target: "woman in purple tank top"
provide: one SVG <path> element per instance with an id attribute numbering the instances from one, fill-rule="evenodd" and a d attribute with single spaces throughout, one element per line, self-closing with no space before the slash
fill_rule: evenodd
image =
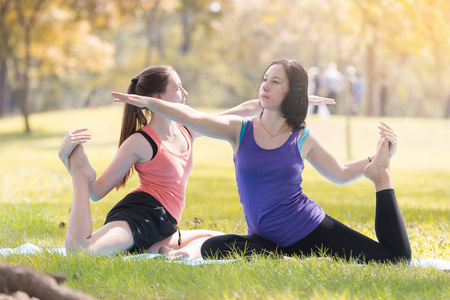
<path id="1" fill-rule="evenodd" d="M 410 261 L 411 250 L 404 220 L 397 203 L 389 168 L 389 160 L 396 151 L 397 137 L 393 129 L 383 122 L 379 125 L 380 133 L 376 154 L 363 159 L 343 164 L 325 148 L 316 134 L 305 125 L 308 105 L 308 78 L 305 70 L 297 60 L 278 60 L 271 63 L 264 73 L 259 90 L 259 99 L 262 110 L 261 114 L 249 120 L 234 116 L 216 116 L 199 112 L 185 105 L 169 103 L 153 98 L 112 92 L 116 102 L 125 102 L 140 107 L 145 107 L 210 137 L 227 140 L 233 148 L 238 191 L 244 211 L 248 229 L 248 235 L 237 235 L 231 234 L 214 237 L 203 241 L 199 250 L 180 249 L 193 257 L 199 252 L 204 257 L 227 257 L 235 251 L 246 254 L 278 253 L 284 255 L 326 255 L 346 259 L 356 259 L 362 262 L 389 262 Z M 364 176 L 374 183 L 376 195 L 376 206 L 375 229 L 378 241 L 373 240 L 352 229 L 327 215 L 316 203 L 308 198 L 301 187 L 305 158 L 317 171 L 329 180 L 338 184 L 346 184 Z"/>

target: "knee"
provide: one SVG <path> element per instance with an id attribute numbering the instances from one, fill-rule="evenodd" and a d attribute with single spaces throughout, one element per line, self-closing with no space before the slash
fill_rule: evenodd
<path id="1" fill-rule="evenodd" d="M 222 251 L 227 242 L 223 239 L 224 235 L 222 234 L 223 235 L 219 235 L 206 239 L 203 243 L 200 250 L 202 258 L 209 258 L 220 259 L 225 257 L 225 255 Z"/>
<path id="2" fill-rule="evenodd" d="M 232 234 L 225 234 L 221 233 L 204 241 L 201 247 L 201 253 L 202 257 L 206 258 L 210 258 L 219 259 L 229 258 L 230 254 L 237 250 L 244 249 L 246 245 L 246 241 L 242 241 L 242 237 L 238 235 Z"/>
<path id="3" fill-rule="evenodd" d="M 411 248 L 409 243 L 403 247 L 406 248 L 401 252 L 403 253 L 399 253 L 398 258 L 399 261 L 408 262 L 408 263 L 411 262 L 412 257 L 412 253 Z"/>
<path id="4" fill-rule="evenodd" d="M 412 258 L 411 250 L 407 251 L 406 250 L 406 254 L 405 252 L 401 257 L 400 255 L 399 259 L 404 262 L 409 262 L 407 263 L 411 262 Z"/>
<path id="5" fill-rule="evenodd" d="M 404 263 L 410 263 L 412 258 L 411 251 L 412 250 L 406 250 L 402 252 L 404 253 L 398 253 L 393 257 L 389 259 L 388 259 L 384 261 L 390 262 L 395 264 Z"/>
<path id="6" fill-rule="evenodd" d="M 67 253 L 74 253 L 82 251 L 87 250 L 88 246 L 88 243 L 84 239 L 82 240 L 66 237 L 65 244 L 65 248 Z"/>

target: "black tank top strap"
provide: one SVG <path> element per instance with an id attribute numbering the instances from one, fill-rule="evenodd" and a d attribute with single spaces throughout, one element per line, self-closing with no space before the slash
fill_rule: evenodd
<path id="1" fill-rule="evenodd" d="M 183 126 L 189 134 L 191 137 L 192 139 L 192 134 L 191 133 L 187 127 L 183 125 Z"/>
<path id="2" fill-rule="evenodd" d="M 150 144 L 153 150 L 153 154 L 151 159 L 153 159 L 157 153 L 158 149 L 158 148 L 155 142 L 146 132 L 142 130 L 138 130 L 137 133 L 139 133 L 143 135 L 147 140 Z"/>

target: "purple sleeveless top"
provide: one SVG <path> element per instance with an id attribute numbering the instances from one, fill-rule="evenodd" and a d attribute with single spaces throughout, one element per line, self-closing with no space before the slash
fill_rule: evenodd
<path id="1" fill-rule="evenodd" d="M 237 154 L 234 158 L 236 178 L 240 200 L 242 204 L 248 229 L 248 234 L 257 235 L 282 247 L 290 246 L 303 238 L 313 231 L 324 218 L 325 214 L 320 206 L 306 196 L 302 191 L 302 178 L 301 174 L 304 168 L 304 164 L 297 143 L 297 139 L 300 129 L 294 130 L 286 142 L 279 148 L 268 150 L 259 147 L 254 140 L 252 121 L 247 119 L 243 126 L 242 137 Z"/>

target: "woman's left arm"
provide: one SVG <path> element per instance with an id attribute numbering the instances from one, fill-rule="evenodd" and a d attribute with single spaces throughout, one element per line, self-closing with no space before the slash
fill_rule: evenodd
<path id="1" fill-rule="evenodd" d="M 365 168 L 373 159 L 374 155 L 358 160 L 342 164 L 331 152 L 327 150 L 318 137 L 312 130 L 308 137 L 309 141 L 305 141 L 306 151 L 303 155 L 319 173 L 329 180 L 337 184 L 343 185 L 351 182 L 361 177 Z M 382 122 L 378 128 L 380 129 L 380 136 L 385 137 L 390 141 L 391 157 L 396 152 L 397 144 L 397 137 L 393 129 L 386 124 Z"/>
<path id="2" fill-rule="evenodd" d="M 311 165 L 323 176 L 329 180 L 337 184 L 342 185 L 349 183 L 359 178 L 363 175 L 363 171 L 369 162 L 368 158 L 343 164 L 325 147 L 316 134 L 311 129 L 311 131 L 306 141 L 304 146 L 309 146 L 307 151 L 306 158 Z"/>

